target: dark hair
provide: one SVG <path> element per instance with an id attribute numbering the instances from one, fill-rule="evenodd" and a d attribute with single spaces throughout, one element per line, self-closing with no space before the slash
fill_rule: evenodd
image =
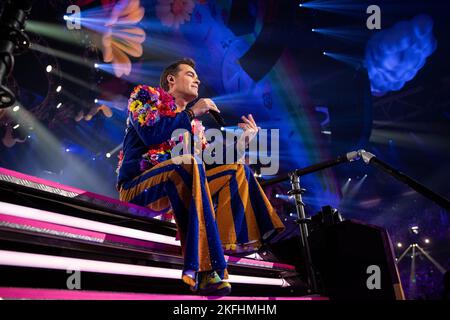
<path id="1" fill-rule="evenodd" d="M 179 67 L 181 64 L 185 64 L 190 66 L 195 69 L 195 62 L 193 59 L 189 58 L 183 58 L 171 64 L 167 67 L 164 70 L 161 75 L 160 80 L 160 87 L 166 91 L 170 90 L 169 89 L 169 84 L 167 78 L 168 75 L 173 75 L 175 76 L 179 71 Z"/>

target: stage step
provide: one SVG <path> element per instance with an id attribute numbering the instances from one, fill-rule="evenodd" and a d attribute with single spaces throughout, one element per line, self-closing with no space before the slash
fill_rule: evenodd
<path id="1" fill-rule="evenodd" d="M 107 292 L 123 292 L 149 294 L 175 294 L 190 295 L 190 290 L 181 282 L 181 271 L 183 267 L 180 244 L 176 237 L 176 226 L 173 222 L 158 220 L 156 213 L 148 209 L 122 202 L 102 196 L 0 168 L 0 268 L 2 275 L 11 275 L 1 278 L 0 287 L 29 287 L 53 290 L 65 290 L 66 286 L 67 271 L 75 269 L 74 264 L 80 272 L 84 281 L 83 290 Z M 232 295 L 251 296 L 297 296 L 306 294 L 305 288 L 294 266 L 278 262 L 266 261 L 256 255 L 259 259 L 226 255 L 230 277 L 233 288 Z"/>
<path id="2" fill-rule="evenodd" d="M 266 300 L 270 301 L 289 300 L 302 300 L 306 301 L 317 300 L 328 300 L 328 297 L 318 296 L 284 297 L 267 297 L 245 296 L 209 296 L 166 294 L 146 294 L 119 292 L 86 291 L 82 290 L 66 290 L 44 289 L 24 288 L 4 287 L 0 287 L 0 299 L 9 299 L 14 300 L 18 299 L 39 300 L 159 300 L 163 301 L 182 300 L 202 300 L 206 301 L 217 300 L 233 301 L 246 300 L 252 300 L 257 301 Z"/>

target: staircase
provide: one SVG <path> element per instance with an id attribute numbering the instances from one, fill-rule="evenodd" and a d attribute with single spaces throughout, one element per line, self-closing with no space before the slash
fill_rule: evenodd
<path id="1" fill-rule="evenodd" d="M 225 297 L 203 297 L 192 294 L 189 289 L 181 280 L 181 272 L 183 265 L 180 243 L 176 238 L 176 225 L 149 209 L 79 189 L 5 169 L 0 167 L 0 299 L 53 299 L 102 300 L 115 299 L 140 300 L 155 299 L 160 300 L 239 299 L 274 300 L 279 299 L 310 300 L 325 299 L 324 297 L 308 296 L 304 286 L 294 266 L 275 261 L 265 261 L 257 253 L 244 257 L 227 255 L 229 280 L 232 285 L 232 295 Z"/>

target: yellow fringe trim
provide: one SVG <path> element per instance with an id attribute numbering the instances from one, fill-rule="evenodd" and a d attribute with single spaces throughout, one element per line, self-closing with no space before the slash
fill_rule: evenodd
<path id="1" fill-rule="evenodd" d="M 194 287 L 196 283 L 195 279 L 193 279 L 187 275 L 183 275 L 182 278 L 183 282 L 190 286 Z"/>
<path id="2" fill-rule="evenodd" d="M 224 276 L 222 280 L 224 280 L 229 278 L 229 275 L 227 269 L 225 269 L 224 272 Z"/>

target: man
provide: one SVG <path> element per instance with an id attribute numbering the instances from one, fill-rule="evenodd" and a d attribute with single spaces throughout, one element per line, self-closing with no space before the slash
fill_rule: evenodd
<path id="1" fill-rule="evenodd" d="M 171 137 L 175 129 L 185 129 L 192 133 L 192 124 L 198 128 L 199 124 L 195 119 L 212 110 L 220 111 L 211 99 L 199 99 L 190 109 L 186 109 L 187 104 L 197 98 L 200 81 L 195 70 L 195 62 L 190 59 L 182 59 L 168 66 L 161 75 L 160 88 L 139 85 L 133 91 L 128 103 L 129 118 L 118 170 L 118 188 L 121 200 L 148 207 L 162 213 L 169 211 L 173 212 L 180 238 L 184 260 L 182 279 L 196 294 L 229 295 L 231 288 L 230 284 L 224 280 L 228 278 L 224 256 L 224 249 L 232 252 L 255 249 L 259 247 L 272 236 L 285 228 L 251 171 L 246 165 L 234 163 L 214 166 L 206 170 L 204 165 L 195 154 L 186 154 L 176 157 L 171 157 L 171 150 L 180 141 Z M 252 116 L 243 117 L 239 126 L 250 139 L 258 132 L 258 128 Z"/>

